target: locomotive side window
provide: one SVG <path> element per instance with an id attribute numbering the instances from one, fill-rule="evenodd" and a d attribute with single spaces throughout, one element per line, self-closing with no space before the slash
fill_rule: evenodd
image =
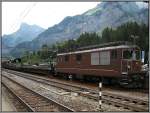
<path id="1" fill-rule="evenodd" d="M 69 60 L 69 55 L 65 55 L 65 62 L 68 62 Z"/>
<path id="2" fill-rule="evenodd" d="M 82 55 L 81 54 L 77 54 L 76 57 L 76 61 L 81 61 L 82 59 Z"/>
<path id="3" fill-rule="evenodd" d="M 111 59 L 117 59 L 117 50 L 112 50 L 111 53 Z"/>
<path id="4" fill-rule="evenodd" d="M 110 51 L 103 51 L 105 52 L 100 52 L 100 65 L 110 65 Z"/>
<path id="5" fill-rule="evenodd" d="M 96 53 L 91 53 L 91 65 L 99 65 L 99 52 L 94 52 Z"/>

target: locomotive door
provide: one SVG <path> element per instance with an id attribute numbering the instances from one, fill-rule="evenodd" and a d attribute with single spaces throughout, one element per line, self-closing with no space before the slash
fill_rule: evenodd
<path id="1" fill-rule="evenodd" d="M 133 55 L 132 54 L 132 50 L 128 49 L 124 49 L 123 51 L 122 49 L 122 55 L 121 66 L 122 74 L 128 74 L 128 72 L 132 70 L 132 62 L 131 62 Z"/>
<path id="2" fill-rule="evenodd" d="M 128 60 L 121 60 L 121 70 L 122 74 L 128 74 L 128 66 L 127 68 L 128 64 Z"/>

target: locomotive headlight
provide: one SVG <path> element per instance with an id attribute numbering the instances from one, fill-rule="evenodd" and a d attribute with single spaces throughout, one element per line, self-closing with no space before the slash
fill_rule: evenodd
<path id="1" fill-rule="evenodd" d="M 129 64 L 128 67 L 129 70 L 131 68 Z"/>

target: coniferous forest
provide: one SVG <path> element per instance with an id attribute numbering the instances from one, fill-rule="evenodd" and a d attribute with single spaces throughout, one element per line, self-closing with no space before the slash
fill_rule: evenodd
<path id="1" fill-rule="evenodd" d="M 135 41 L 136 45 L 138 45 L 141 49 L 145 51 L 145 61 L 146 63 L 148 59 L 149 45 L 149 29 L 147 25 L 143 24 L 139 24 L 135 22 L 130 22 L 123 24 L 116 28 L 106 27 L 102 32 L 96 33 L 95 32 L 91 33 L 85 32 L 80 35 L 77 39 L 71 39 L 61 42 L 56 42 L 55 44 L 51 45 L 43 45 L 39 51 L 29 52 L 27 51 L 25 52 L 23 58 L 22 56 L 23 62 L 27 62 L 33 64 L 37 64 L 40 62 L 50 62 L 55 59 L 56 55 L 56 53 L 66 52 L 70 51 L 74 51 L 79 48 L 82 47 L 93 45 L 106 43 L 108 42 L 123 41 L 127 41 L 133 43 L 133 38 L 131 37 L 132 35 L 138 37 Z M 28 60 L 29 58 L 30 60 L 30 61 Z"/>

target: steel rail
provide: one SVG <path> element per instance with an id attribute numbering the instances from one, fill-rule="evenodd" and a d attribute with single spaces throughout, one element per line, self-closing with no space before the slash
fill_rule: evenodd
<path id="1" fill-rule="evenodd" d="M 27 103 L 22 99 L 18 96 L 17 95 L 13 90 L 8 87 L 5 83 L 1 82 L 4 87 L 16 98 L 17 98 L 17 100 L 23 104 L 27 109 L 29 112 L 34 112 L 34 110 L 27 104 L 29 103 Z"/>
<path id="2" fill-rule="evenodd" d="M 73 112 L 74 112 L 74 110 L 60 103 L 56 102 L 56 101 L 46 97 L 42 95 L 41 94 L 34 91 L 33 90 L 26 87 L 21 84 L 6 76 L 5 77 L 14 83 L 18 85 L 26 90 L 27 90 L 40 97 L 46 100 L 51 103 L 53 103 L 53 104 L 58 106 L 62 111 Z M 19 97 L 20 99 L 21 100 L 30 108 L 33 109 L 30 111 L 35 111 L 31 106 L 24 101 L 23 101 L 24 100 L 20 98 L 22 97 Z M 2 81 L 3 85 L 4 83 L 6 87 L 6 84 Z M 8 86 L 7 86 L 8 88 L 10 87 Z M 16 93 L 15 95 L 17 95 Z M 4 77 L 4 76 L 3 75 L 3 77 Z M 14 93 L 15 93 L 15 92 L 14 91 Z M 39 105 L 39 107 L 40 107 L 40 106 Z"/>

